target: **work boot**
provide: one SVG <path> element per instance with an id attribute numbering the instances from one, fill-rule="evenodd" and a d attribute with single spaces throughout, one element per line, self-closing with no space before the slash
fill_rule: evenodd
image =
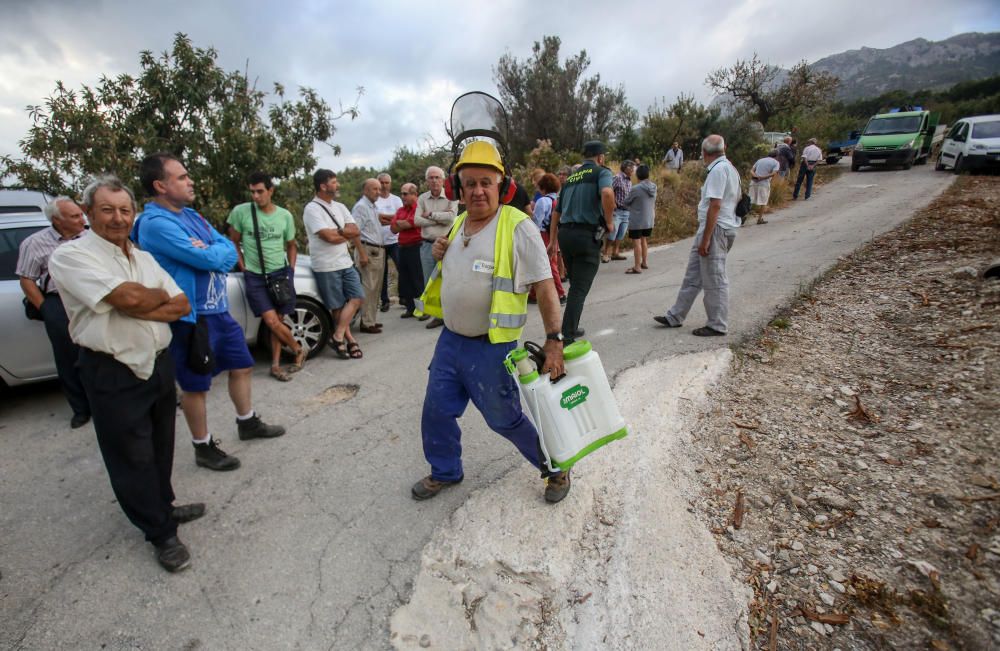
<path id="1" fill-rule="evenodd" d="M 154 546 L 156 550 L 156 558 L 160 565 L 169 572 L 173 573 L 181 571 L 190 566 L 190 555 L 185 545 L 176 536 L 172 536 L 165 541 Z"/>
<path id="2" fill-rule="evenodd" d="M 564 499 L 568 494 L 571 488 L 570 471 L 567 471 L 555 473 L 551 475 L 546 479 L 545 500 L 550 503 L 557 503 Z"/>
<path id="3" fill-rule="evenodd" d="M 443 319 L 435 317 L 424 327 L 427 329 L 433 329 L 444 325 Z"/>
<path id="4" fill-rule="evenodd" d="M 456 481 L 450 482 L 436 480 L 430 475 L 415 483 L 411 489 L 412 498 L 419 501 L 430 499 L 446 488 L 461 483 L 462 479 Z"/>
<path id="5" fill-rule="evenodd" d="M 205 503 L 192 503 L 190 504 L 178 505 L 171 507 L 171 518 L 178 524 L 186 523 L 202 517 L 206 511 Z"/>
<path id="6" fill-rule="evenodd" d="M 286 430 L 283 426 L 271 425 L 266 425 L 255 412 L 251 418 L 244 420 L 237 419 L 238 435 L 240 440 L 247 440 L 257 438 L 272 438 L 279 437 L 285 434 Z"/>
<path id="7" fill-rule="evenodd" d="M 218 442 L 212 437 L 207 443 L 193 443 L 195 453 L 196 465 L 219 471 L 227 471 L 236 469 L 240 466 L 240 462 L 238 458 L 227 454 L 218 446 Z"/>
<path id="8" fill-rule="evenodd" d="M 418 321 L 422 321 L 420 322 L 426 321 L 432 317 L 428 314 L 422 314 L 419 318 L 418 316 Z"/>

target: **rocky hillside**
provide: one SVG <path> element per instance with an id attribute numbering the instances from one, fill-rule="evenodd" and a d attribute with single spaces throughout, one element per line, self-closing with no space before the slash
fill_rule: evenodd
<path id="1" fill-rule="evenodd" d="M 919 38 L 885 49 L 865 47 L 828 56 L 813 63 L 811 68 L 831 73 L 841 79 L 840 98 L 850 100 L 873 96 L 892 90 L 944 89 L 958 82 L 992 76 L 1000 72 L 1000 32 L 989 33 L 965 33 L 937 42 Z"/>

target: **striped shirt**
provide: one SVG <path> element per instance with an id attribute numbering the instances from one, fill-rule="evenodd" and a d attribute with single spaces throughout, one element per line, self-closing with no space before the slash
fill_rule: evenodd
<path id="1" fill-rule="evenodd" d="M 615 198 L 616 209 L 627 211 L 628 207 L 627 200 L 632 188 L 631 178 L 623 172 L 619 172 L 614 178 L 612 182 L 612 186 Z"/>
<path id="2" fill-rule="evenodd" d="M 85 229 L 72 238 L 63 238 L 54 227 L 50 226 L 33 234 L 21 241 L 16 269 L 16 274 L 21 277 L 27 278 L 38 284 L 43 293 L 58 294 L 58 289 L 50 277 L 48 268 L 50 256 L 61 245 L 85 236 L 89 231 Z"/>

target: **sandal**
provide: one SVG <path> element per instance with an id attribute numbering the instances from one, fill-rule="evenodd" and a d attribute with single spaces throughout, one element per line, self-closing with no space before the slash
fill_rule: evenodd
<path id="1" fill-rule="evenodd" d="M 300 349 L 295 358 L 295 362 L 285 370 L 290 374 L 296 374 L 304 368 L 304 364 L 308 355 L 308 351 L 304 346 L 300 346 Z"/>
<path id="2" fill-rule="evenodd" d="M 647 264 L 644 262 L 640 264 L 641 269 L 647 269 L 649 268 Z"/>
<path id="3" fill-rule="evenodd" d="M 347 341 L 346 345 L 351 359 L 360 359 L 363 357 L 363 353 L 359 345 L 356 341 Z"/>
<path id="4" fill-rule="evenodd" d="M 342 359 L 348 359 L 349 357 L 347 346 L 344 340 L 337 340 L 331 336 L 329 343 L 330 346 L 338 357 Z"/>
<path id="5" fill-rule="evenodd" d="M 633 268 L 628 268 L 630 269 L 626 270 L 625 274 L 633 275 L 634 274 L 641 274 L 641 271 L 637 269 Z"/>
<path id="6" fill-rule="evenodd" d="M 287 382 L 293 379 L 288 372 L 283 369 L 279 367 L 272 367 L 270 371 L 270 375 L 279 381 L 283 382 Z"/>
<path id="7" fill-rule="evenodd" d="M 602 256 L 601 261 L 603 263 L 609 263 L 610 261 L 610 257 L 606 256 Z"/>
<path id="8" fill-rule="evenodd" d="M 618 261 L 622 261 L 627 259 L 627 256 L 615 255 L 611 257 L 611 260 Z"/>

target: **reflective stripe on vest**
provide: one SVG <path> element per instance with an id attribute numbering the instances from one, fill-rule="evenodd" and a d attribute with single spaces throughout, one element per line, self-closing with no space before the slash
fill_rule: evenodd
<path id="1" fill-rule="evenodd" d="M 492 344 L 517 341 L 527 320 L 527 293 L 516 293 L 513 278 L 514 233 L 517 225 L 529 218 L 526 214 L 510 206 L 501 207 L 497 225 L 489 325 L 489 338 Z M 443 318 L 443 308 L 441 302 L 441 275 L 442 263 L 438 261 L 421 297 L 415 301 L 417 315 L 427 314 L 434 317 Z M 463 213 L 456 218 L 448 237 L 450 243 L 455 239 L 468 213 Z"/>

